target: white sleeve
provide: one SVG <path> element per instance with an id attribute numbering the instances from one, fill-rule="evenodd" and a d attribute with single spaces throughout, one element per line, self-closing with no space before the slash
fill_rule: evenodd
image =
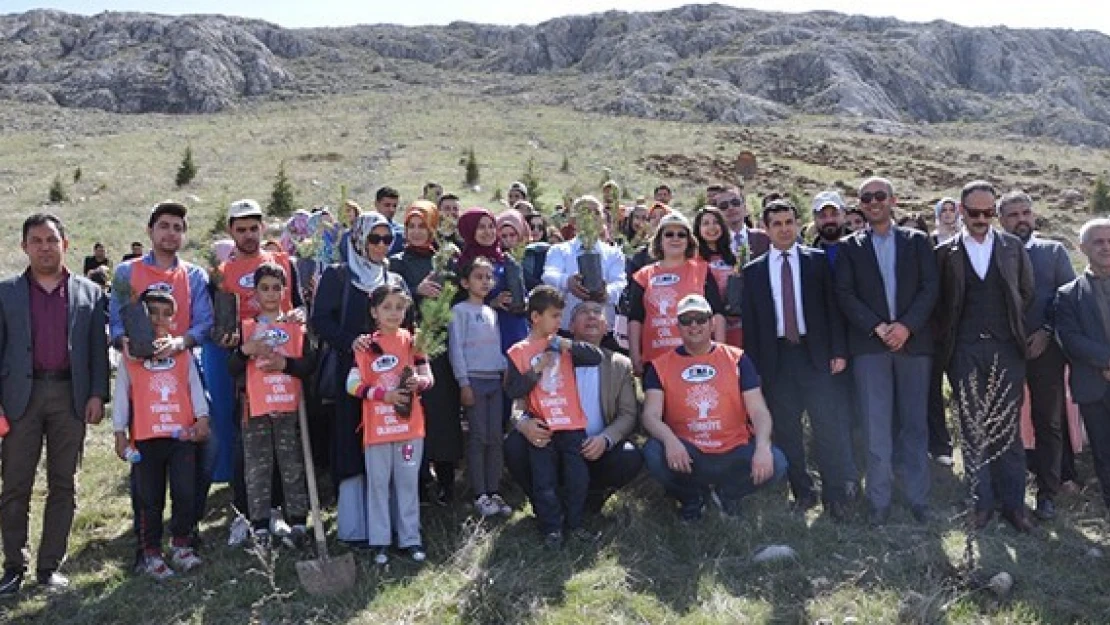
<path id="1" fill-rule="evenodd" d="M 561 292 L 566 291 L 569 277 L 566 272 L 565 268 L 566 264 L 566 258 L 569 252 L 569 246 L 565 243 L 559 243 L 549 248 L 541 278 L 542 282 L 555 288 Z"/>
<path id="2" fill-rule="evenodd" d="M 206 418 L 210 416 L 208 403 L 205 391 L 198 369 L 195 359 L 190 355 L 189 380 L 190 395 L 195 418 Z"/>

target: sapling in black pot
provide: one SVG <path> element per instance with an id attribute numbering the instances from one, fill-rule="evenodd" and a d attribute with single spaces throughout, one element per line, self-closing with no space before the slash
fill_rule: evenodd
<path id="1" fill-rule="evenodd" d="M 131 283 L 117 273 L 112 283 L 112 295 L 119 306 L 120 314 L 124 327 L 124 333 L 128 341 L 128 352 L 133 357 L 144 359 L 151 358 L 155 353 L 155 333 L 144 302 L 133 300 Z"/>
<path id="2" fill-rule="evenodd" d="M 605 287 L 602 270 L 601 253 L 596 249 L 600 234 L 600 228 L 599 217 L 593 204 L 584 203 L 578 209 L 575 214 L 576 235 L 580 243 L 580 250 L 577 256 L 578 273 L 581 277 L 583 288 L 592 295 L 603 291 Z"/>
<path id="3" fill-rule="evenodd" d="M 239 302 L 237 294 L 222 289 L 224 276 L 219 268 L 220 264 L 214 253 L 210 248 L 207 258 L 210 267 L 209 272 L 209 281 L 213 288 L 212 292 L 214 315 L 214 323 L 209 335 L 215 342 L 221 342 L 225 336 L 231 335 L 238 331 L 239 323 Z"/>

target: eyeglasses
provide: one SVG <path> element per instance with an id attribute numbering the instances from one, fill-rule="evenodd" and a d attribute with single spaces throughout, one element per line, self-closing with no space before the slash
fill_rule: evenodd
<path id="1" fill-rule="evenodd" d="M 687 327 L 694 325 L 703 325 L 709 322 L 713 315 L 706 313 L 689 313 L 678 317 L 678 322 L 680 326 Z"/>
<path id="2" fill-rule="evenodd" d="M 671 238 L 686 239 L 688 235 L 685 230 L 680 230 L 676 231 L 672 230 L 663 232 L 662 236 L 669 239 Z"/>
<path id="3" fill-rule="evenodd" d="M 888 193 L 884 191 L 878 191 L 873 193 L 869 192 L 866 192 L 859 195 L 859 199 L 862 204 L 868 204 L 873 201 L 880 202 L 886 201 L 890 197 Z"/>
<path id="4" fill-rule="evenodd" d="M 735 198 L 725 201 L 721 201 L 717 202 L 716 207 L 719 209 L 727 209 L 731 206 L 740 207 L 744 206 L 745 204 L 744 200 L 740 198 Z"/>
<path id="5" fill-rule="evenodd" d="M 381 235 L 372 233 L 366 236 L 366 242 L 370 245 L 389 245 L 393 243 L 394 238 L 393 233 Z"/>
<path id="6" fill-rule="evenodd" d="M 973 209 L 965 206 L 964 209 L 966 212 L 968 217 L 973 219 L 986 218 L 995 218 L 996 212 L 993 208 L 989 209 Z"/>

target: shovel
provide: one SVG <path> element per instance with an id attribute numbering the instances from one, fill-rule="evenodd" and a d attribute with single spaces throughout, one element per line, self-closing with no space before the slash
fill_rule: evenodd
<path id="1" fill-rule="evenodd" d="M 329 558 L 321 517 L 319 499 L 308 431 L 305 405 L 302 397 L 298 410 L 307 482 L 309 492 L 313 527 L 317 550 L 317 559 L 295 562 L 298 576 L 302 585 L 310 595 L 330 595 L 346 591 L 354 585 L 356 578 L 356 568 L 353 555 L 349 552 L 335 559 Z"/>

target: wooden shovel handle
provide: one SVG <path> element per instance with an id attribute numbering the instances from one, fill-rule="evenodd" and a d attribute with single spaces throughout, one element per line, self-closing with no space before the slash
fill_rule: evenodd
<path id="1" fill-rule="evenodd" d="M 298 415 L 308 489 L 310 500 L 312 523 L 319 558 L 324 560 L 328 559 L 325 534 L 322 525 L 318 491 L 309 435 L 305 403 L 303 397 L 299 400 Z"/>

